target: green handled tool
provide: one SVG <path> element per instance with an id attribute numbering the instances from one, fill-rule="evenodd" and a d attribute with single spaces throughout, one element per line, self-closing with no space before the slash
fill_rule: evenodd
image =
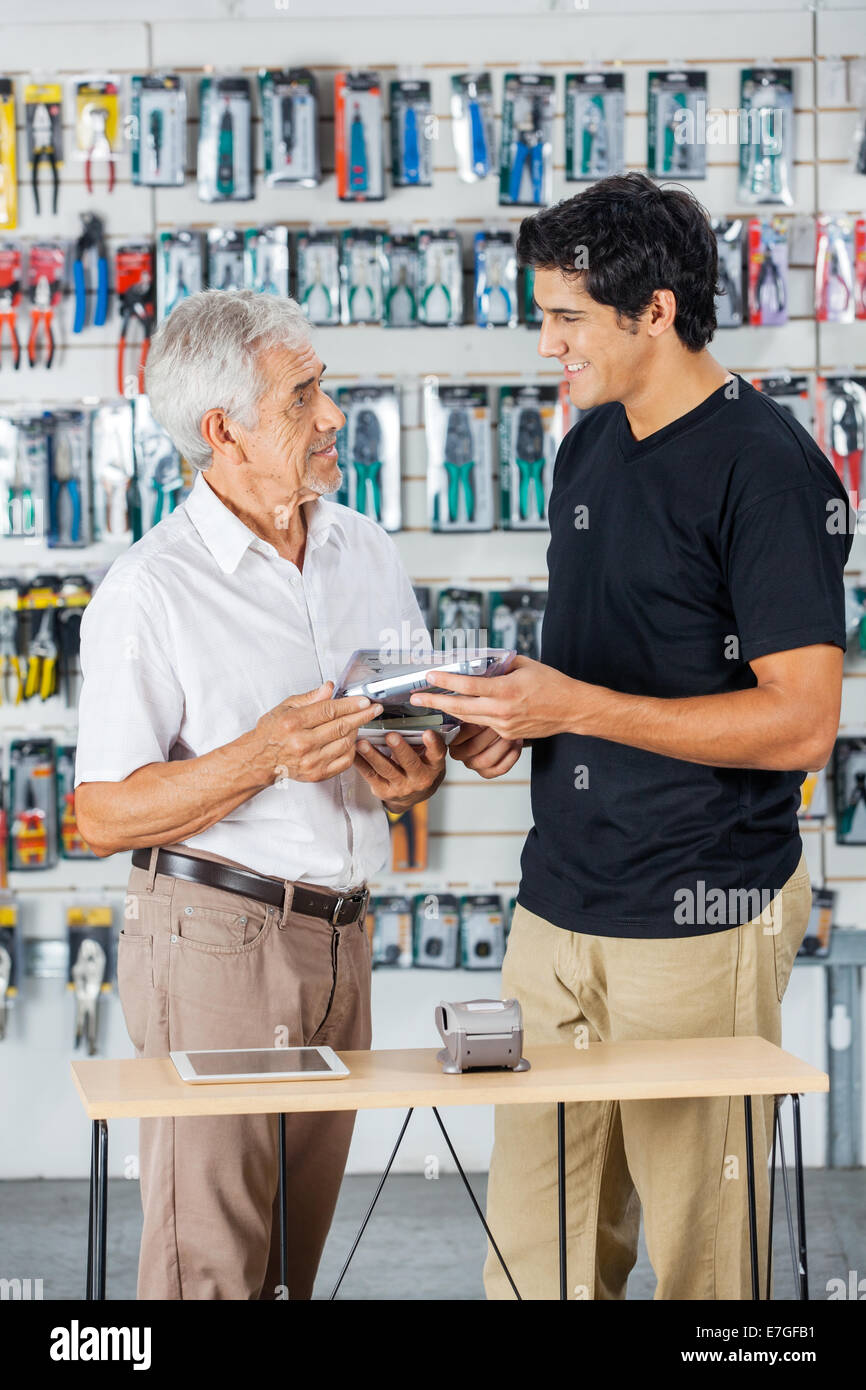
<path id="1" fill-rule="evenodd" d="M 674 92 L 671 96 L 672 105 L 665 122 L 664 140 L 663 173 L 670 173 L 673 167 L 675 145 L 678 145 L 677 154 L 677 164 L 680 171 L 688 166 L 688 150 L 685 143 L 676 141 L 677 118 L 678 112 L 687 108 L 687 94 L 683 92 Z"/>
<path id="2" fill-rule="evenodd" d="M 590 175 L 594 172 L 599 172 L 607 159 L 607 130 L 604 109 L 604 97 L 597 93 L 591 97 L 584 114 L 582 141 L 582 152 L 581 171 L 583 175 Z"/>
<path id="3" fill-rule="evenodd" d="M 534 487 L 535 501 L 538 518 L 543 520 L 545 516 L 545 502 L 543 477 L 545 464 L 545 439 L 542 418 L 536 407 L 522 409 L 518 418 L 515 459 L 519 474 L 519 516 L 522 521 L 529 520 L 529 501 L 530 487 Z"/>
<path id="4" fill-rule="evenodd" d="M 234 190 L 234 159 L 233 136 L 233 120 L 230 105 L 227 99 L 220 121 L 218 143 L 218 163 L 216 185 L 217 192 L 224 197 L 231 196 Z"/>
<path id="5" fill-rule="evenodd" d="M 379 523 L 382 519 L 381 473 L 382 469 L 381 450 L 381 429 L 378 417 L 372 409 L 364 408 L 359 411 L 355 425 L 353 448 L 353 463 L 356 475 L 355 509 L 370 516 L 367 503 L 367 488 L 369 484 L 373 507 L 372 514 Z"/>
<path id="6" fill-rule="evenodd" d="M 450 523 L 457 523 L 459 519 L 461 487 L 463 493 L 466 521 L 472 524 L 475 516 L 475 497 L 472 475 L 475 464 L 471 424 L 466 412 L 461 409 L 452 409 L 447 420 L 443 465 L 448 478 L 448 519 Z"/>

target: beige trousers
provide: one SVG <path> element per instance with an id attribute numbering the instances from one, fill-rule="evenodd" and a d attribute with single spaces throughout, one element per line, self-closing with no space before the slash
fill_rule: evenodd
<path id="1" fill-rule="evenodd" d="M 133 867 L 118 952 L 118 990 L 129 1034 L 139 1057 L 165 1057 L 170 1050 L 322 1044 L 341 1050 L 370 1047 L 370 949 L 363 919 L 339 930 L 324 920 L 267 906 L 256 900 Z M 309 1299 L 337 1199 L 354 1124 L 354 1113 L 287 1115 L 286 1124 L 289 1265 L 287 1291 L 279 1287 L 277 1117 L 270 1115 L 149 1119 L 140 1121 L 140 1167 L 143 1225 L 138 1286 L 140 1300 Z"/>
<path id="2" fill-rule="evenodd" d="M 624 1299 L 627 1277 L 636 1260 L 641 1206 L 649 1255 L 657 1280 L 656 1299 L 705 1300 L 751 1298 L 743 1097 L 567 1104 L 566 1151 L 569 1298 Z M 648 940 L 600 937 L 561 929 L 517 905 L 503 969 L 503 996 L 519 998 L 524 1017 L 526 1055 L 538 1044 L 756 1035 L 781 1044 L 781 1002 L 809 916 L 812 893 L 804 857 L 796 870 L 762 915 L 745 925 L 697 937 Z M 549 1105 L 497 1107 L 488 1197 L 488 1221 L 523 1299 L 559 1298 L 556 1109 Z M 761 1290 L 765 1288 L 769 1202 L 767 1168 L 772 1135 L 773 1100 L 752 1100 Z M 485 1267 L 485 1288 L 491 1300 L 514 1296 L 491 1249 Z"/>

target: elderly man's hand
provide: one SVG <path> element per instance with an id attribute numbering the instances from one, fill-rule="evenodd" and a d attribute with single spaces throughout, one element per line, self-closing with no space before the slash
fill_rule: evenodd
<path id="1" fill-rule="evenodd" d="M 366 740 L 360 740 L 356 746 L 355 766 L 390 812 L 402 812 L 433 794 L 443 779 L 445 771 L 446 746 L 442 738 L 433 731 L 428 730 L 423 733 L 423 748 L 414 747 L 398 734 L 390 733 L 387 737 L 390 756 L 379 751 Z"/>
<path id="2" fill-rule="evenodd" d="M 382 707 L 363 697 L 330 698 L 335 685 L 330 681 L 317 689 L 289 697 L 260 718 L 251 737 L 256 764 L 263 772 L 263 785 L 286 779 L 309 782 L 324 781 L 345 771 L 354 763 L 358 728 L 382 714 Z"/>
<path id="3" fill-rule="evenodd" d="M 461 762 L 487 780 L 504 775 L 517 762 L 523 747 L 523 739 L 510 740 L 503 738 L 492 729 L 466 722 L 449 745 L 449 753 L 451 757 Z"/>

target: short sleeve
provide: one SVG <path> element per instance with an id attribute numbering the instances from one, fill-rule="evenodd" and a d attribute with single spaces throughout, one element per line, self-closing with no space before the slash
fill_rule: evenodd
<path id="1" fill-rule="evenodd" d="M 775 652 L 821 643 L 832 643 L 846 650 L 843 573 L 851 540 L 831 525 L 824 490 L 810 483 L 781 491 L 749 504 L 735 515 L 731 525 L 727 555 L 727 578 L 744 662 Z"/>
<path id="2" fill-rule="evenodd" d="M 184 709 L 184 696 L 159 636 L 166 631 L 161 607 L 154 597 L 147 598 L 140 582 L 112 581 L 110 574 L 94 595 L 82 618 L 80 659 L 82 671 L 75 782 L 122 781 L 135 770 L 150 763 L 167 761 L 179 731 Z"/>

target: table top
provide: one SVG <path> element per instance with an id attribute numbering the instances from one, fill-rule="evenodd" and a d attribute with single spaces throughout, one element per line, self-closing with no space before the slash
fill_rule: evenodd
<path id="1" fill-rule="evenodd" d="M 538 1046 L 529 1050 L 530 1070 L 519 1074 L 508 1071 L 445 1075 L 436 1059 L 436 1049 L 349 1051 L 338 1053 L 351 1073 L 348 1077 L 308 1081 L 190 1084 L 181 1080 L 169 1058 L 114 1060 L 74 1060 L 70 1067 L 88 1118 L 182 1116 L 475 1105 L 806 1093 L 829 1091 L 829 1076 L 758 1036 L 596 1043 L 580 1050 L 565 1044 Z"/>

